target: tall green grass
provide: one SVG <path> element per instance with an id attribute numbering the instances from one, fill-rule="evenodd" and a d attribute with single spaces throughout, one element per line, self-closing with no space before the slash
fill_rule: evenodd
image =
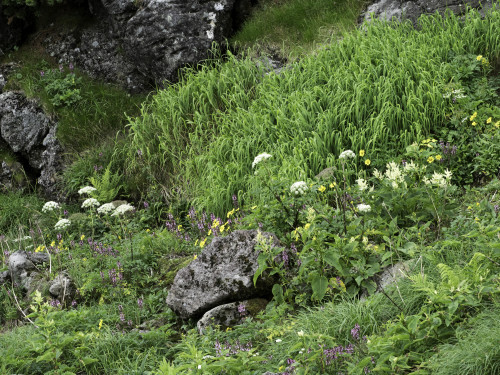
<path id="1" fill-rule="evenodd" d="M 257 9 L 245 23 L 242 28 L 232 39 L 232 43 L 237 46 L 245 48 L 257 46 L 262 49 L 278 52 L 285 57 L 295 58 L 313 50 L 317 43 L 322 43 L 326 40 L 340 36 L 343 32 L 351 30 L 355 27 L 357 20 L 367 1 L 363 0 L 341 0 L 337 1 L 325 0 L 267 0 L 261 2 Z"/>
<path id="2" fill-rule="evenodd" d="M 230 206 L 232 193 L 245 192 L 253 158 L 261 152 L 271 153 L 281 166 L 281 174 L 292 179 L 309 177 L 334 164 L 343 149 L 366 150 L 368 155 L 400 153 L 410 144 L 445 125 L 447 105 L 442 96 L 442 86 L 454 79 L 454 72 L 450 63 L 454 55 L 483 54 L 495 65 L 500 57 L 500 11 L 495 7 L 483 18 L 473 10 L 463 19 L 450 15 L 421 18 L 419 30 L 415 30 L 410 23 L 395 24 L 376 21 L 346 35 L 342 41 L 330 45 L 278 74 L 267 74 L 251 60 L 231 57 L 225 62 L 214 63 L 198 72 L 189 71 L 180 83 L 156 94 L 142 109 L 142 115 L 130 122 L 131 142 L 128 165 L 146 171 L 171 197 L 173 190 L 184 199 L 194 200 L 196 204 L 219 213 Z M 138 159 L 137 150 L 144 155 Z"/>

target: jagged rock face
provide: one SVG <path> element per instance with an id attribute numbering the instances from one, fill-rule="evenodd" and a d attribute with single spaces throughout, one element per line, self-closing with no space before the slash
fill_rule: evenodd
<path id="1" fill-rule="evenodd" d="M 258 268 L 257 258 L 259 253 L 254 249 L 257 242 L 257 231 L 248 231 L 243 230 L 233 232 L 225 237 L 217 237 L 205 248 L 199 257 L 177 273 L 170 291 L 167 297 L 167 305 L 183 319 L 198 317 L 216 306 L 246 299 L 269 296 L 275 280 L 269 277 L 259 278 L 254 288 L 253 277 Z M 278 244 L 278 239 L 270 233 L 264 233 L 264 237 L 271 238 L 276 247 Z"/>
<path id="2" fill-rule="evenodd" d="M 372 12 L 374 17 L 389 20 L 395 19 L 399 21 L 409 19 L 415 24 L 421 14 L 431 14 L 437 11 L 443 14 L 447 8 L 457 14 L 463 13 L 466 9 L 466 5 L 476 8 L 482 7 L 486 8 L 491 7 L 493 1 L 489 0 L 480 1 L 480 0 L 416 0 L 412 1 L 398 0 L 378 0 L 368 7 L 364 15 L 364 19 L 369 21 Z"/>
<path id="3" fill-rule="evenodd" d="M 61 157 L 62 149 L 55 136 L 56 126 L 44 113 L 42 109 L 33 101 L 28 99 L 22 94 L 14 92 L 0 93 L 0 141 L 7 145 L 11 151 L 27 162 L 25 168 L 31 168 L 39 174 L 38 183 L 47 196 L 56 196 L 56 173 L 61 169 Z"/>
<path id="4" fill-rule="evenodd" d="M 252 0 L 183 0 L 95 0 L 91 4 L 92 11 L 98 19 L 97 23 L 82 30 L 76 30 L 70 34 L 51 37 L 45 40 L 46 49 L 62 63 L 73 63 L 96 77 L 121 84 L 132 91 L 148 90 L 155 85 L 161 86 L 163 81 L 177 81 L 178 69 L 188 65 L 193 65 L 206 58 L 213 42 L 221 43 L 233 33 L 235 20 L 241 20 L 251 7 Z"/>

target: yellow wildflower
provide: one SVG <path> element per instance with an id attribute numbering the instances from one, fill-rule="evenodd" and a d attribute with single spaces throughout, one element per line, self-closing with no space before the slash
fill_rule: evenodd
<path id="1" fill-rule="evenodd" d="M 210 236 L 212 234 L 212 230 L 210 229 L 207 235 Z"/>
<path id="2" fill-rule="evenodd" d="M 50 245 L 52 247 L 56 246 L 55 245 L 55 241 L 52 241 Z"/>
<path id="3" fill-rule="evenodd" d="M 81 241 L 83 241 L 85 237 L 85 236 L 83 233 L 80 238 Z"/>
<path id="4" fill-rule="evenodd" d="M 194 254 L 193 260 L 196 260 L 197 258 L 197 254 Z"/>
<path id="5" fill-rule="evenodd" d="M 103 322 L 103 319 L 100 319 L 99 324 L 99 328 L 98 326 L 99 330 L 101 330 Z"/>
<path id="6" fill-rule="evenodd" d="M 442 157 L 441 155 L 437 155 L 436 154 L 435 159 L 439 161 L 440 159 L 441 161 Z"/>
<path id="7" fill-rule="evenodd" d="M 149 227 L 147 230 L 146 228 L 146 232 L 149 233 L 150 231 Z"/>
<path id="8" fill-rule="evenodd" d="M 477 61 L 481 61 L 483 57 L 482 55 L 478 55 L 476 58 Z"/>
<path id="9" fill-rule="evenodd" d="M 359 154 L 362 158 L 365 154 L 365 149 L 364 151 L 363 149 L 359 151 Z"/>
<path id="10" fill-rule="evenodd" d="M 331 188 L 335 188 L 336 184 L 335 182 L 332 183 L 328 186 Z"/>
<path id="11" fill-rule="evenodd" d="M 224 232 L 225 228 L 225 225 L 223 225 L 220 227 L 220 231 L 221 233 Z"/>
<path id="12" fill-rule="evenodd" d="M 255 206 L 252 206 L 251 209 L 253 210 L 257 208 L 256 204 Z"/>
<path id="13" fill-rule="evenodd" d="M 212 228 L 215 228 L 219 226 L 220 224 L 220 223 L 218 219 L 214 219 L 213 223 L 212 224 Z"/>
<path id="14" fill-rule="evenodd" d="M 475 113 L 470 117 L 470 121 L 473 121 L 477 116 L 477 112 L 473 112 Z"/>
<path id="15" fill-rule="evenodd" d="M 307 230 L 310 228 L 311 224 L 310 223 L 306 223 L 308 224 L 305 224 L 304 229 Z"/>
<path id="16" fill-rule="evenodd" d="M 476 126 L 478 124 L 476 122 L 472 122 L 472 126 Z"/>
<path id="17" fill-rule="evenodd" d="M 371 160 L 370 159 L 366 159 L 365 161 L 365 165 L 369 166 L 371 164 Z"/>
<path id="18" fill-rule="evenodd" d="M 326 189 L 326 187 L 322 185 L 318 188 L 318 191 L 322 192 L 321 193 L 325 191 Z"/>
<path id="19" fill-rule="evenodd" d="M 489 117 L 486 121 L 487 124 L 490 124 L 492 121 L 492 117 Z"/>
<path id="20" fill-rule="evenodd" d="M 430 156 L 427 160 L 428 163 L 433 163 L 435 159 L 433 158 L 435 157 Z"/>
<path id="21" fill-rule="evenodd" d="M 470 206 L 467 207 L 468 210 L 472 210 L 472 207 Z"/>
<path id="22" fill-rule="evenodd" d="M 227 213 L 227 218 L 228 218 L 234 214 L 235 213 L 235 209 L 233 209 Z"/>
<path id="23" fill-rule="evenodd" d="M 200 242 L 200 248 L 203 248 L 205 245 L 207 238 L 204 239 L 204 240 Z"/>

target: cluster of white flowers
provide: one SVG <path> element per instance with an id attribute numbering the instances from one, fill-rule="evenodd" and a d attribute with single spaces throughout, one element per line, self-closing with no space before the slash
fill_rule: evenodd
<path id="1" fill-rule="evenodd" d="M 368 185 L 366 181 L 362 178 L 360 178 L 356 180 L 356 181 L 361 192 L 368 189 Z"/>
<path id="2" fill-rule="evenodd" d="M 105 215 L 111 213 L 113 210 L 114 212 L 115 207 L 113 203 L 106 203 L 97 208 L 97 213 Z"/>
<path id="3" fill-rule="evenodd" d="M 451 183 L 452 172 L 447 169 L 443 174 L 438 173 L 434 172 L 430 180 L 426 177 L 425 176 L 423 180 L 426 185 L 433 185 L 438 186 L 444 188 L 451 185 L 450 181 Z"/>
<path id="4" fill-rule="evenodd" d="M 307 184 L 303 181 L 299 181 L 292 184 L 292 186 L 290 188 L 291 193 L 297 195 L 301 195 L 305 193 L 308 189 L 308 188 Z"/>
<path id="5" fill-rule="evenodd" d="M 54 201 L 49 201 L 45 203 L 42 209 L 43 214 L 44 213 L 51 212 L 55 210 L 60 209 L 60 204 Z"/>
<path id="6" fill-rule="evenodd" d="M 356 157 L 355 153 L 351 150 L 345 150 L 339 155 L 339 159 L 346 159 L 350 158 L 354 159 Z"/>
<path id="7" fill-rule="evenodd" d="M 91 186 L 86 186 L 78 190 L 78 194 L 81 195 L 85 194 L 89 194 L 97 189 Z"/>
<path id="8" fill-rule="evenodd" d="M 71 221 L 67 219 L 60 219 L 55 225 L 55 230 L 61 230 L 65 229 L 71 225 Z"/>
<path id="9" fill-rule="evenodd" d="M 31 236 L 24 236 L 24 237 L 12 240 L 12 242 L 18 242 L 22 241 L 31 240 Z"/>
<path id="10" fill-rule="evenodd" d="M 81 207 L 84 208 L 92 208 L 97 207 L 101 204 L 96 200 L 98 199 L 92 198 L 88 198 L 83 202 Z"/>
<path id="11" fill-rule="evenodd" d="M 463 89 L 457 89 L 450 92 L 443 94 L 443 98 L 450 98 L 453 94 L 454 99 L 461 99 L 466 97 L 467 96 L 463 94 Z"/>
<path id="12" fill-rule="evenodd" d="M 385 176 L 391 183 L 391 184 L 394 189 L 398 188 L 400 183 L 404 183 L 405 185 L 404 177 L 406 176 L 402 172 L 397 164 L 393 161 L 386 165 L 387 170 L 386 168 Z"/>
<path id="13" fill-rule="evenodd" d="M 123 215 L 128 212 L 134 210 L 134 208 L 132 205 L 128 204 L 124 204 L 117 207 L 111 216 L 116 216 Z"/>
<path id="14" fill-rule="evenodd" d="M 358 204 L 357 207 L 360 213 L 361 212 L 369 212 L 371 211 L 371 207 L 370 205 L 362 204 Z"/>
<path id="15" fill-rule="evenodd" d="M 254 158 L 254 160 L 252 164 L 252 168 L 253 168 L 259 163 L 263 160 L 265 160 L 272 157 L 273 156 L 267 153 L 262 153 L 258 155 Z"/>

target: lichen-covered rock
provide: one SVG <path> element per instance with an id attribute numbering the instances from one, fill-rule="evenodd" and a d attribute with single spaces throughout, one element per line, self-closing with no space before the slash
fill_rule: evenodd
<path id="1" fill-rule="evenodd" d="M 34 101 L 27 99 L 23 94 L 15 92 L 0 93 L 0 141 L 7 145 L 9 149 L 23 160 L 27 160 L 27 165 L 23 166 L 25 170 L 33 170 L 39 185 L 47 196 L 54 197 L 56 193 L 56 173 L 61 169 L 62 149 L 55 136 L 57 124 L 51 121 Z"/>
<path id="2" fill-rule="evenodd" d="M 218 326 L 223 330 L 228 327 L 232 327 L 242 323 L 249 316 L 254 316 L 259 312 L 265 309 L 268 302 L 266 299 L 258 298 L 256 299 L 247 300 L 239 302 L 235 302 L 218 306 L 206 312 L 197 323 L 198 331 L 201 335 L 208 326 Z"/>
<path id="3" fill-rule="evenodd" d="M 126 86 L 130 91 L 139 91 L 162 85 L 163 81 L 176 81 L 178 77 L 178 69 L 190 65 L 194 65 L 206 58 L 214 42 L 223 43 L 247 15 L 254 0 L 197 0 L 175 1 L 153 0 L 95 0 L 91 3 L 93 12 L 98 21 L 81 30 L 72 30 L 66 34 L 47 38 L 43 43 L 51 55 L 59 59 L 60 63 L 73 63 L 94 76 Z"/>
<path id="4" fill-rule="evenodd" d="M 241 230 L 233 232 L 225 237 L 216 237 L 205 248 L 198 258 L 177 273 L 167 298 L 167 305 L 182 318 L 197 318 L 207 311 L 217 306 L 231 302 L 260 297 L 268 297 L 275 280 L 266 276 L 259 278 L 255 287 L 253 283 L 253 277 L 258 267 L 257 259 L 258 253 L 255 248 L 257 241 L 258 232 L 254 230 L 250 231 Z M 272 233 L 262 233 L 265 237 L 271 240 L 274 246 L 278 246 L 278 240 Z"/>
<path id="5" fill-rule="evenodd" d="M 8 261 L 8 272 L 11 280 L 14 284 L 22 287 L 26 290 L 30 289 L 34 276 L 37 272 L 40 265 L 49 261 L 49 256 L 45 253 L 29 253 L 25 251 L 18 251 L 11 254 Z"/>
<path id="6" fill-rule="evenodd" d="M 363 16 L 366 21 L 372 18 L 372 13 L 375 18 L 390 20 L 394 19 L 400 21 L 407 19 L 411 20 L 415 24 L 420 15 L 425 14 L 431 14 L 437 11 L 443 14 L 447 8 L 457 14 L 462 14 L 466 9 L 467 5 L 474 8 L 488 8 L 492 6 L 492 0 L 449 0 L 445 1 L 439 0 L 378 0 L 369 6 Z"/>
<path id="7" fill-rule="evenodd" d="M 55 279 L 49 282 L 49 293 L 63 304 L 67 301 L 72 299 L 74 297 L 76 290 L 74 284 L 70 278 L 66 273 L 59 273 L 55 278 Z"/>

